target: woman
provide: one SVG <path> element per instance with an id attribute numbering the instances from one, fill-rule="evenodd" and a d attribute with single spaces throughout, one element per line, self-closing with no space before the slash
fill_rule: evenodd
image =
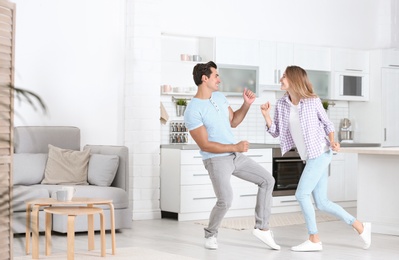
<path id="1" fill-rule="evenodd" d="M 297 66 L 288 66 L 280 81 L 281 83 L 281 89 L 286 91 L 285 95 L 277 101 L 273 120 L 271 119 L 270 112 L 271 107 L 269 101 L 261 106 L 261 112 L 266 121 L 267 131 L 274 137 L 280 137 L 280 143 L 282 155 L 295 146 L 302 159 L 307 162 L 300 179 L 295 196 L 300 204 L 305 220 L 309 236 L 309 239 L 300 245 L 292 247 L 291 250 L 296 251 L 322 251 L 322 244 L 319 237 L 316 223 L 315 212 L 311 199 L 312 194 L 317 208 L 322 211 L 334 215 L 353 227 L 359 234 L 364 243 L 363 249 L 369 248 L 371 241 L 371 223 L 362 223 L 343 209 L 342 207 L 328 200 L 327 196 L 328 178 L 328 167 L 332 158 L 332 151 L 339 151 L 340 144 L 334 141 L 334 127 L 332 122 L 328 118 L 321 101 L 314 92 L 305 70 Z"/>

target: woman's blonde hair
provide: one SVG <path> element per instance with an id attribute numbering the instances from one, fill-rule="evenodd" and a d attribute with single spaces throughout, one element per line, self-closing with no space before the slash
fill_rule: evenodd
<path id="1" fill-rule="evenodd" d="M 314 92 L 313 87 L 309 79 L 305 70 L 298 66 L 288 66 L 285 71 L 285 75 L 289 83 L 291 89 L 296 93 L 302 98 L 312 98 L 317 97 L 316 93 Z"/>

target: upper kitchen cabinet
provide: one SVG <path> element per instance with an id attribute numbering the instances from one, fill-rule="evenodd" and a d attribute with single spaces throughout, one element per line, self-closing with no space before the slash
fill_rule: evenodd
<path id="1" fill-rule="evenodd" d="M 347 49 L 341 49 L 337 48 L 332 50 L 332 65 L 333 73 L 332 94 L 332 98 L 337 100 L 354 101 L 369 101 L 369 94 L 370 90 L 369 83 L 369 52 L 367 51 Z"/>
<path id="2" fill-rule="evenodd" d="M 299 66 L 306 70 L 331 71 L 331 48 L 307 45 L 295 44 L 294 49 L 294 57 L 293 61 L 294 65 Z"/>
<path id="3" fill-rule="evenodd" d="M 399 68 L 399 50 L 387 49 L 388 50 L 383 50 L 381 54 L 382 56 L 382 67 L 391 68 Z"/>
<path id="4" fill-rule="evenodd" d="M 217 37 L 215 40 L 215 62 L 218 64 L 241 65 L 259 66 L 259 41 L 257 40 L 243 39 L 233 38 Z"/>
<path id="5" fill-rule="evenodd" d="M 342 49 L 333 49 L 332 54 L 332 67 L 334 71 L 341 71 L 356 72 L 369 73 L 369 52 L 360 50 Z"/>
<path id="6" fill-rule="evenodd" d="M 169 34 L 163 33 L 161 39 L 161 85 L 165 85 L 170 86 L 166 92 L 162 90 L 161 94 L 192 94 L 191 89 L 196 86 L 192 78 L 193 67 L 199 62 L 207 62 L 214 59 L 214 38 Z"/>
<path id="7" fill-rule="evenodd" d="M 280 79 L 286 68 L 288 66 L 293 64 L 293 54 L 294 48 L 292 43 L 281 43 L 261 41 L 259 45 L 259 72 L 260 70 L 259 80 L 260 84 L 265 85 L 280 85 Z"/>

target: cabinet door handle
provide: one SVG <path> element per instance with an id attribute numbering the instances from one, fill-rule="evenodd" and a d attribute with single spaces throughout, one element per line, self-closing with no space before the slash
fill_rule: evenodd
<path id="1" fill-rule="evenodd" d="M 284 200 L 286 201 L 281 201 L 281 203 L 290 203 L 297 202 L 297 200 Z"/>
<path id="2" fill-rule="evenodd" d="M 198 158 L 202 158 L 202 156 L 193 156 L 193 158 L 197 159 Z"/>
<path id="3" fill-rule="evenodd" d="M 247 155 L 247 157 L 263 157 L 263 155 Z"/>
<path id="4" fill-rule="evenodd" d="M 278 70 L 278 77 L 276 83 L 278 84 L 281 77 L 281 70 Z"/>
<path id="5" fill-rule="evenodd" d="M 352 69 L 348 68 L 344 70 L 348 71 L 352 71 L 361 72 L 364 70 L 356 69 Z"/>
<path id="6" fill-rule="evenodd" d="M 240 197 L 253 197 L 258 195 L 256 194 L 243 194 L 245 195 L 240 195 Z"/>
<path id="7" fill-rule="evenodd" d="M 277 83 L 277 69 L 275 69 L 274 72 L 274 83 Z"/>
<path id="8" fill-rule="evenodd" d="M 384 130 L 384 141 L 387 141 L 387 132 L 385 127 Z"/>
<path id="9" fill-rule="evenodd" d="M 208 174 L 193 174 L 194 178 L 195 177 L 208 176 Z"/>
<path id="10" fill-rule="evenodd" d="M 205 200 L 212 199 L 216 199 L 216 197 L 202 197 L 200 198 L 193 198 L 193 200 Z"/>
<path id="11" fill-rule="evenodd" d="M 277 159 L 274 161 L 280 163 L 296 162 L 303 162 L 303 160 L 299 159 L 285 159 L 281 160 Z"/>

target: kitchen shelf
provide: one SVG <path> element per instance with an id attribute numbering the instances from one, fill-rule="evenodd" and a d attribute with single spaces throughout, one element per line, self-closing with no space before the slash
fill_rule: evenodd
<path id="1" fill-rule="evenodd" d="M 161 92 L 162 95 L 177 96 L 193 96 L 197 93 L 195 92 Z"/>

